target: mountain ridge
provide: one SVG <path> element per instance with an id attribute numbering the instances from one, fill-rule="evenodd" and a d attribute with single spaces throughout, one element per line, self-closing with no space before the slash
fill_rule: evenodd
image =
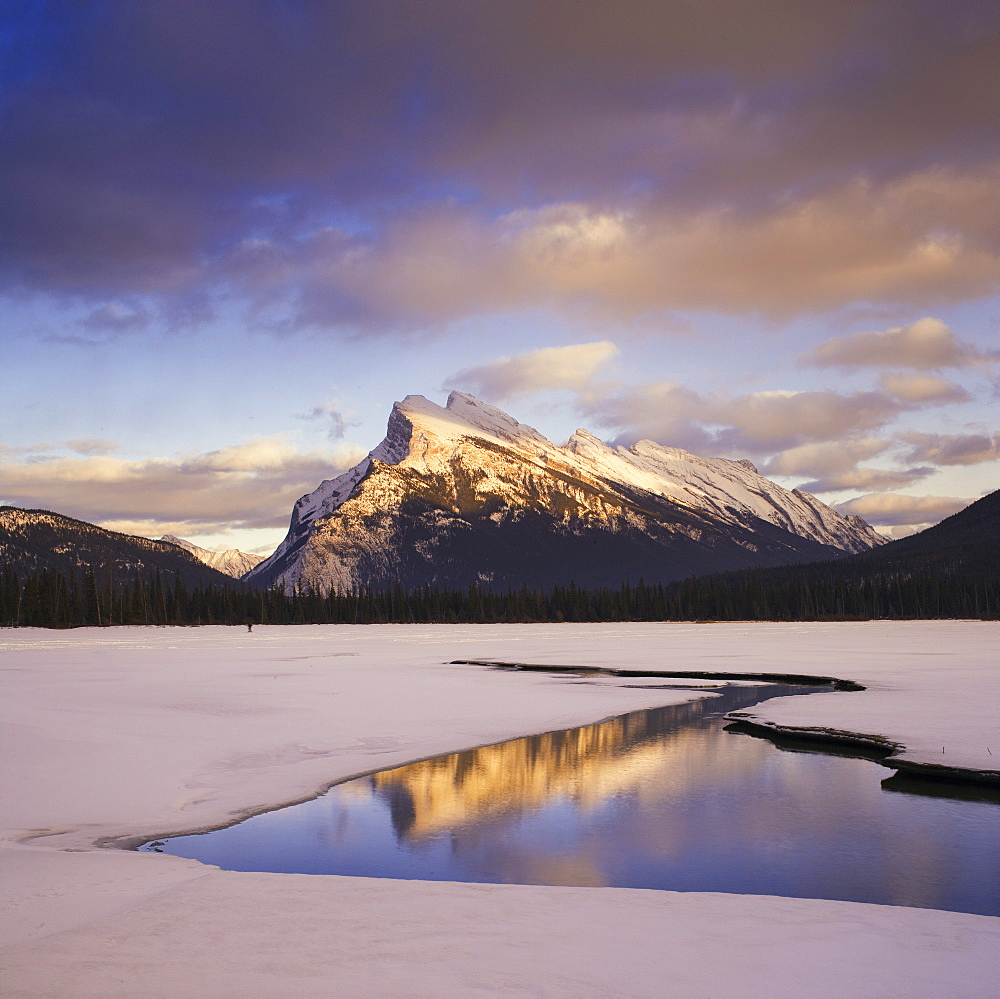
<path id="1" fill-rule="evenodd" d="M 93 524 L 47 510 L 2 506 L 0 510 L 0 560 L 20 578 L 46 569 L 58 571 L 69 577 L 92 570 L 103 581 L 108 575 L 116 583 L 130 582 L 138 575 L 153 578 L 158 572 L 168 579 L 178 579 L 188 586 L 217 586 L 234 584 L 232 578 L 201 562 L 186 550 L 170 543 L 108 530 Z"/>
<path id="2" fill-rule="evenodd" d="M 237 549 L 228 549 L 224 551 L 213 551 L 205 549 L 187 540 L 171 535 L 164 535 L 159 540 L 179 547 L 189 552 L 200 562 L 233 578 L 239 579 L 262 561 L 266 557 L 243 552 Z"/>
<path id="3" fill-rule="evenodd" d="M 920 532 L 891 542 L 878 550 L 858 554 L 844 560 L 837 568 L 845 574 L 857 567 L 866 567 L 869 573 L 876 571 L 911 571 L 932 569 L 940 573 L 979 573 L 985 578 L 1000 578 L 1000 489 L 987 494 L 956 513 Z"/>
<path id="4" fill-rule="evenodd" d="M 572 580 L 581 585 L 602 585 L 629 578 L 670 580 L 701 572 L 831 558 L 872 548 L 885 540 L 859 518 L 846 518 L 803 491 L 788 491 L 760 475 L 750 461 L 702 457 L 645 440 L 629 448 L 609 446 L 581 427 L 562 447 L 500 410 L 461 392 L 452 392 L 445 408 L 413 394 L 392 407 L 385 438 L 361 463 L 301 497 L 294 506 L 288 533 L 273 555 L 246 574 L 249 581 L 292 589 L 303 586 L 324 592 L 365 587 L 438 585 L 545 586 Z"/>

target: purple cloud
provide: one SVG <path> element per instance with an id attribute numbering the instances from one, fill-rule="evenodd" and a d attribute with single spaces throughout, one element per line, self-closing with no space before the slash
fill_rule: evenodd
<path id="1" fill-rule="evenodd" d="M 641 309 L 793 310 L 838 307 L 850 301 L 952 301 L 997 287 L 997 254 L 983 201 L 995 163 L 995 116 L 981 95 L 997 88 L 997 7 L 971 0 L 938 5 L 729 0 L 678 5 L 522 0 L 497 5 L 450 0 L 355 0 L 334 4 L 277 3 L 270 0 L 177 0 L 169 4 L 50 4 L 21 23 L 23 61 L 11 61 L 2 113 L 0 276 L 6 287 L 82 295 L 99 303 L 141 294 L 168 299 L 236 286 L 255 297 L 271 289 L 299 324 L 418 325 L 501 308 L 588 303 L 558 267 L 534 278 L 522 255 L 490 251 L 498 219 L 516 210 L 582 204 L 596 218 L 625 213 L 637 222 L 628 251 L 653 263 L 645 279 L 598 266 L 594 301 L 620 314 Z M 445 268 L 436 288 L 408 284 L 410 213 L 433 205 L 439 222 L 455 204 L 470 206 L 469 233 L 438 233 L 437 253 Z M 834 253 L 837 217 L 852 223 L 866 258 L 853 270 Z M 665 239 L 679 224 L 695 235 L 690 259 Z M 317 244 L 327 230 L 341 231 L 363 256 Z M 693 281 L 655 291 L 678 264 Z M 715 296 L 704 276 L 712 268 L 729 276 Z M 269 260 L 243 252 L 251 245 L 272 247 Z M 726 245 L 740 267 L 726 267 Z"/>

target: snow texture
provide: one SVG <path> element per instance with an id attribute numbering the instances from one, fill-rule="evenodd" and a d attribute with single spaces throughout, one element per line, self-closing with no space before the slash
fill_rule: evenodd
<path id="1" fill-rule="evenodd" d="M 334 781 L 407 761 L 697 696 L 690 691 L 576 684 L 545 674 L 496 671 L 447 663 L 462 658 L 657 669 L 816 672 L 859 681 L 868 691 L 783 699 L 753 710 L 786 723 L 852 728 L 902 742 L 909 758 L 939 763 L 942 744 L 953 765 L 980 766 L 996 752 L 1000 625 L 974 622 L 877 622 L 860 624 L 414 626 L 158 629 L 20 630 L 0 634 L 4 792 L 0 807 L 3 923 L 0 933 L 0 990 L 6 996 L 535 996 L 990 996 L 1000 978 L 1000 918 L 830 901 L 617 889 L 479 885 L 225 872 L 173 856 L 94 848 L 94 842 L 191 831 L 314 794 Z"/>

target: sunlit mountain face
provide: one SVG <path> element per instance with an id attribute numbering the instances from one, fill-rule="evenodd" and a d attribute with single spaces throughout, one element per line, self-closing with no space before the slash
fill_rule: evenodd
<path id="1" fill-rule="evenodd" d="M 843 517 L 808 494 L 784 489 L 759 474 L 751 462 L 704 458 L 645 440 L 630 448 L 612 448 L 579 429 L 564 447 L 555 445 L 532 428 L 466 394 L 453 392 L 445 408 L 413 395 L 393 407 L 385 440 L 355 468 L 321 485 L 296 503 L 288 536 L 271 558 L 252 569 L 248 581 L 326 591 L 401 585 L 408 589 L 427 585 L 543 588 L 572 582 L 584 586 L 619 585 L 626 581 L 662 582 L 727 569 L 829 559 L 872 548 L 885 540 L 858 517 Z"/>

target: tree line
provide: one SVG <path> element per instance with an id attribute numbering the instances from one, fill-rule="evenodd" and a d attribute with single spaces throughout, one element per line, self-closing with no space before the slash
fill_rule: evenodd
<path id="1" fill-rule="evenodd" d="M 19 577 L 8 567 L 0 576 L 0 626 L 54 628 L 120 625 L 185 625 L 431 623 L 514 623 L 718 620 L 827 621 L 890 619 L 1000 618 L 1000 579 L 993 576 L 966 578 L 923 572 L 883 572 L 860 578 L 820 572 L 815 565 L 801 570 L 745 570 L 664 584 L 628 583 L 616 588 L 583 589 L 571 584 L 542 592 L 522 588 L 497 591 L 475 586 L 462 590 L 426 586 L 412 591 L 400 588 L 324 594 L 305 589 L 290 594 L 278 589 L 261 590 L 237 582 L 226 586 L 190 587 L 162 575 L 136 575 L 131 581 L 117 582 L 89 569 L 75 576 L 49 569 Z"/>

